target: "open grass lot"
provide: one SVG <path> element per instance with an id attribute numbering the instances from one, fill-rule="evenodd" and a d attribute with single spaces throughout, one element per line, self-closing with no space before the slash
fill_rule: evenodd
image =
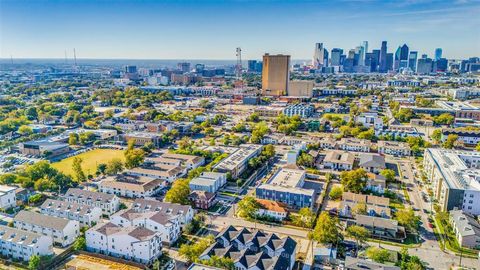
<path id="1" fill-rule="evenodd" d="M 124 155 L 122 150 L 106 149 L 95 149 L 93 150 L 79 154 L 79 155 L 67 158 L 59 162 L 52 163 L 52 166 L 65 174 L 69 175 L 73 174 L 72 165 L 74 157 L 79 157 L 83 159 L 82 166 L 83 171 L 86 175 L 90 174 L 95 175 L 97 165 L 101 163 L 106 163 L 114 158 L 119 158 L 124 162 Z"/>

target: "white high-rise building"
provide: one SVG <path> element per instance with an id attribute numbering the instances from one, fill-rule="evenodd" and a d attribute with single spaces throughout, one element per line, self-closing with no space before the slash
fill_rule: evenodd
<path id="1" fill-rule="evenodd" d="M 327 66 L 328 56 L 328 52 L 327 54 L 325 47 L 324 49 L 323 43 L 316 43 L 315 48 L 313 60 L 312 62 L 312 66 L 317 69 L 322 67 Z"/>

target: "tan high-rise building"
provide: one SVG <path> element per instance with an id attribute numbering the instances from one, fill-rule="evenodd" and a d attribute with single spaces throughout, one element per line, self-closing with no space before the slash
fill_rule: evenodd
<path id="1" fill-rule="evenodd" d="M 267 96 L 278 96 L 287 95 L 288 91 L 289 74 L 290 64 L 290 55 L 273 55 L 265 54 L 263 57 L 262 84 L 262 95 Z"/>

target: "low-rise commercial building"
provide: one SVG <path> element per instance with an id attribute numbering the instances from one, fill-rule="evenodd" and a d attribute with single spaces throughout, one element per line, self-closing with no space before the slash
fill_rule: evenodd
<path id="1" fill-rule="evenodd" d="M 203 191 L 207 192 L 214 193 L 221 187 L 225 185 L 227 181 L 226 175 L 225 173 L 209 172 L 204 172 L 198 177 L 194 178 L 189 182 L 190 190 L 194 190 Z"/>

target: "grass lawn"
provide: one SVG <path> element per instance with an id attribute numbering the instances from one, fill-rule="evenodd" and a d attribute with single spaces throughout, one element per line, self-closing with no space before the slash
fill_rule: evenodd
<path id="1" fill-rule="evenodd" d="M 79 157 L 83 159 L 82 166 L 83 171 L 86 175 L 90 174 L 95 175 L 97 165 L 101 163 L 106 163 L 114 158 L 119 158 L 124 162 L 124 155 L 122 150 L 106 149 L 95 149 L 90 151 L 71 157 L 65 159 L 61 161 L 53 163 L 52 166 L 65 174 L 69 175 L 73 175 L 72 166 L 74 157 Z"/>
<path id="2" fill-rule="evenodd" d="M 453 232 L 449 226 L 445 221 L 443 221 L 437 217 L 435 217 L 436 224 L 440 225 L 435 227 L 435 230 L 438 235 L 439 234 L 443 235 L 443 239 L 445 240 L 445 247 L 450 250 L 456 253 L 456 255 L 460 255 L 461 252 L 464 257 L 474 258 L 478 258 L 478 250 L 469 249 L 469 248 L 460 247 L 460 246 Z"/>

